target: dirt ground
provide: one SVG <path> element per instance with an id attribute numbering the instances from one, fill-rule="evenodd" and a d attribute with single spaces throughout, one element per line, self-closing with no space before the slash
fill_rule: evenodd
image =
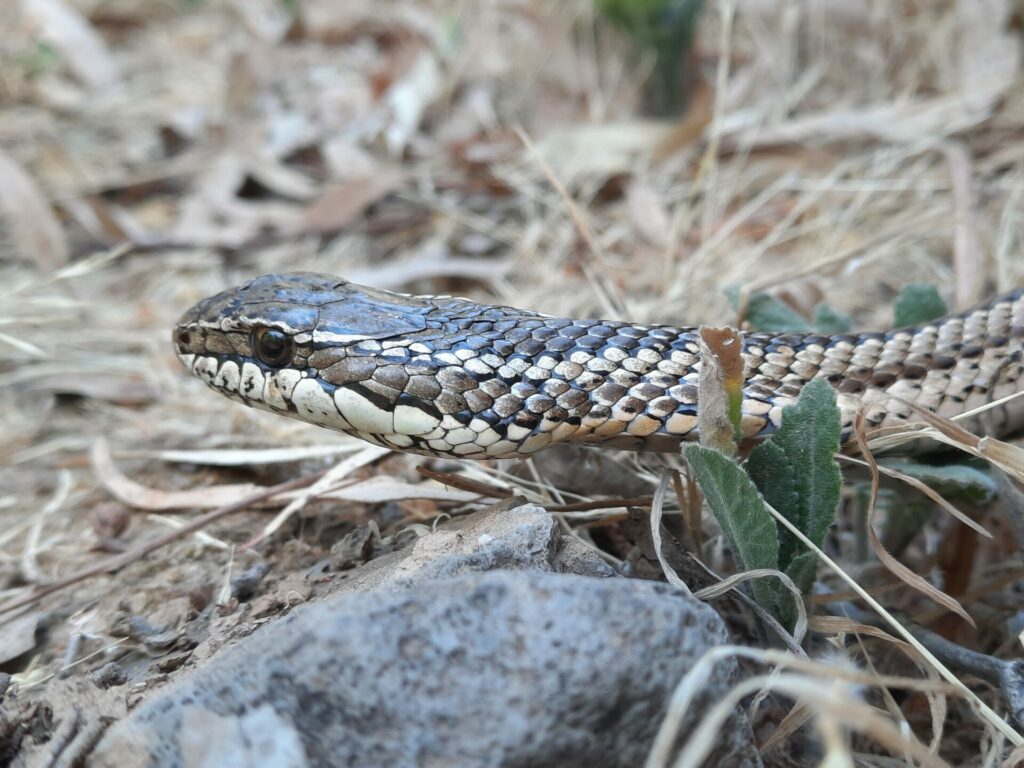
<path id="1" fill-rule="evenodd" d="M 1024 284 L 1024 89 L 1021 74 L 1023 8 L 1010 0 L 944 2 L 849 0 L 740 0 L 706 4 L 690 63 L 697 75 L 676 118 L 644 117 L 641 92 L 651 64 L 585 0 L 372 0 L 20 0 L 0 7 L 0 456 L 0 700 L 7 699 L 0 739 L 45 744 L 60 712 L 96 706 L 115 718 L 150 691 L 243 634 L 331 588 L 362 555 L 350 536 L 372 522 L 397 546 L 420 527 L 515 492 L 561 513 L 564 527 L 620 565 L 625 499 L 650 495 L 670 457 L 626 454 L 473 464 L 392 454 L 347 437 L 226 402 L 187 376 L 173 354 L 169 336 L 176 318 L 199 299 L 260 273 L 309 269 L 404 292 L 456 294 L 553 313 L 681 324 L 738 322 L 726 288 L 769 292 L 807 318 L 821 301 L 851 317 L 857 329 L 886 327 L 901 286 L 932 282 L 955 309 Z M 1009 659 L 1021 656 L 1021 553 L 997 504 L 972 510 L 995 538 L 968 537 L 940 512 L 900 558 L 959 598 L 978 624 L 971 629 L 861 555 L 855 503 L 842 507 L 832 554 L 885 602 L 969 648 Z M 890 694 L 872 699 L 889 723 L 904 723 L 950 765 L 991 765 L 1020 740 L 953 691 Z M 843 652 L 874 673 L 936 679 L 929 664 L 902 656 L 890 641 L 866 638 Z M 332 469 L 329 492 L 253 503 L 196 528 L 196 519 L 268 487 Z M 861 765 L 892 765 L 889 749 L 871 732 L 852 741 Z M 735 571 L 709 514 L 704 559 L 721 574 Z M 777 728 L 791 702 L 782 698 L 763 708 L 755 722 L 762 740 Z M 1000 713 L 1005 709 L 994 686 L 965 675 L 967 685 Z M 453 484 L 427 479 L 416 468 L 462 474 Z M 822 571 L 826 589 L 847 592 L 836 574 Z M 604 508 L 573 510 L 570 505 L 611 498 Z"/>

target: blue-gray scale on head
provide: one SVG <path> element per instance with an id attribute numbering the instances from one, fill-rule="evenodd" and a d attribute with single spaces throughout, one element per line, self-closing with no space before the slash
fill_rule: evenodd
<path id="1" fill-rule="evenodd" d="M 265 275 L 204 300 L 183 315 L 173 334 L 178 357 L 188 369 L 214 389 L 237 401 L 352 434 L 374 443 L 410 452 L 484 459 L 526 456 L 554 442 L 576 441 L 645 450 L 674 450 L 681 439 L 695 435 L 698 348 L 694 331 L 664 326 L 636 326 L 617 321 L 575 320 L 448 297 L 413 297 L 356 285 L 333 276 L 308 273 Z"/>

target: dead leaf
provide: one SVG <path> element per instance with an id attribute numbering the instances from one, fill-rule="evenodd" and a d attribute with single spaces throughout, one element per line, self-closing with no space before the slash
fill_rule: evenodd
<path id="1" fill-rule="evenodd" d="M 362 178 L 352 178 L 344 183 L 328 186 L 317 200 L 305 210 L 302 220 L 302 226 L 305 231 L 324 232 L 334 232 L 342 229 L 356 220 L 371 206 L 399 187 L 404 177 L 399 171 L 392 169 L 380 169 L 371 176 Z"/>
<path id="2" fill-rule="evenodd" d="M 261 491 L 260 487 L 253 484 L 234 484 L 182 491 L 164 491 L 144 486 L 130 479 L 119 471 L 113 461 L 107 441 L 101 437 L 94 442 L 90 457 L 94 473 L 102 486 L 117 499 L 130 507 L 152 511 L 162 511 L 194 507 L 218 507 L 233 503 Z"/>
<path id="3" fill-rule="evenodd" d="M 55 270 L 66 264 L 68 259 L 68 247 L 61 227 L 44 195 L 29 174 L 10 156 L 0 151 L 0 213 L 20 254 L 48 270 Z"/>
<path id="4" fill-rule="evenodd" d="M 129 406 L 147 405 L 161 398 L 161 392 L 141 376 L 135 374 L 110 371 L 84 372 L 79 371 L 71 375 L 58 373 L 40 376 L 33 380 L 33 387 L 40 391 L 67 394 Z"/>
<path id="5" fill-rule="evenodd" d="M 74 76 L 90 89 L 96 91 L 107 90 L 119 85 L 120 77 L 117 66 L 103 39 L 77 10 L 61 0 L 22 0 L 22 6 L 27 18 L 36 25 L 38 35 L 57 51 Z"/>
<path id="6" fill-rule="evenodd" d="M 36 645 L 36 633 L 41 617 L 41 612 L 31 611 L 9 620 L 5 620 L 0 626 L 0 664 L 5 664 L 26 654 L 33 650 Z"/>
<path id="7" fill-rule="evenodd" d="M 701 444 L 715 448 L 729 455 L 735 454 L 736 448 L 735 440 L 736 428 L 733 421 L 736 401 L 742 399 L 743 372 L 742 339 L 740 332 L 732 327 L 714 328 L 702 326 L 699 330 L 700 340 L 701 364 L 699 376 L 698 417 L 698 428 Z"/>
<path id="8" fill-rule="evenodd" d="M 474 493 L 445 487 L 432 481 L 426 481 L 418 483 L 409 483 L 389 475 L 377 475 L 360 482 L 328 493 L 326 497 L 337 498 L 364 503 L 379 503 L 418 499 L 464 503 L 479 500 L 480 496 Z"/>
<path id="9" fill-rule="evenodd" d="M 169 462 L 180 462 L 198 465 L 217 466 L 246 466 L 294 462 L 316 458 L 326 458 L 344 453 L 351 453 L 363 447 L 362 441 L 353 440 L 336 445 L 295 446 L 261 449 L 214 449 L 174 450 L 143 452 L 132 452 L 132 456 L 155 458 Z"/>

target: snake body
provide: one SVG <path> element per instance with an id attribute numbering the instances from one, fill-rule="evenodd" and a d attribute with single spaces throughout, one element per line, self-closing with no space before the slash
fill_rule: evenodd
<path id="1" fill-rule="evenodd" d="M 233 400 L 344 432 L 399 451 L 477 459 L 523 457 L 556 443 L 579 442 L 636 450 L 675 451 L 683 441 L 696 439 L 701 348 L 697 328 L 554 317 L 520 309 L 482 304 L 459 298 L 402 295 L 353 284 L 337 277 L 313 273 L 268 274 L 202 301 L 183 315 L 173 333 L 177 354 L 187 370 Z M 783 407 L 795 401 L 804 383 L 825 377 L 835 388 L 847 439 L 856 413 L 864 407 L 868 427 L 891 427 L 913 416 L 909 403 L 951 417 L 1023 390 L 1024 293 L 1022 289 L 969 311 L 921 326 L 881 332 L 833 335 L 744 333 L 745 382 L 741 424 L 744 441 L 760 440 L 779 426 Z M 1017 397 L 987 412 L 983 426 L 996 435 L 1024 427 L 1024 397 Z"/>

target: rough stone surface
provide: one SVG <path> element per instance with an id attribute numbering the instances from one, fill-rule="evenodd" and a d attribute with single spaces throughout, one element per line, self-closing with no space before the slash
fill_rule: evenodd
<path id="1" fill-rule="evenodd" d="M 601 577 L 612 577 L 616 573 L 600 556 L 574 537 L 561 534 L 552 515 L 540 506 L 517 499 L 509 499 L 476 513 L 450 522 L 422 537 L 410 548 L 373 561 L 349 573 L 345 589 L 366 590 L 387 587 L 410 587 L 423 582 L 474 571 L 509 570 L 535 570 Z"/>
<path id="2" fill-rule="evenodd" d="M 261 765 L 430 766 L 632 766 L 642 764 L 674 684 L 706 650 L 727 640 L 721 621 L 710 607 L 651 582 L 594 578 L 529 571 L 518 573 L 503 571 L 419 583 L 416 589 L 345 593 L 298 609 L 218 655 L 207 665 L 160 692 L 107 732 L 91 761 L 98 766 L 242 765 L 252 754 L 262 754 Z M 759 766 L 746 725 L 740 719 L 723 730 L 722 744 L 707 765 Z M 727 668 L 708 684 L 697 714 L 727 690 Z M 285 735 L 283 741 L 259 745 L 273 729 Z M 224 737 L 199 738 L 197 727 Z"/>

